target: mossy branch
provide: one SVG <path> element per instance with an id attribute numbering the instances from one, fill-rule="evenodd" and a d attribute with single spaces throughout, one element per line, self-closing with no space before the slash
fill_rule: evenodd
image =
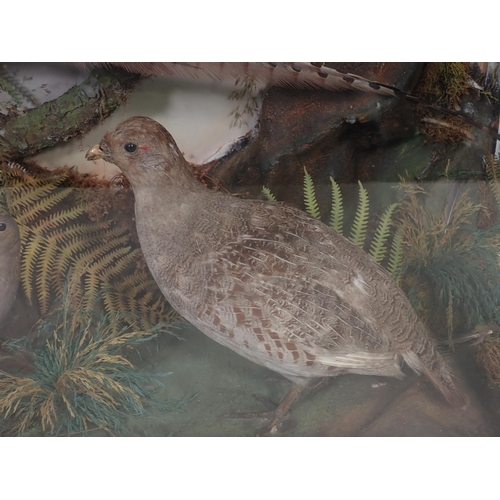
<path id="1" fill-rule="evenodd" d="M 113 70 L 115 71 L 98 71 L 92 72 L 86 81 L 70 90 L 55 100 L 45 103 L 34 109 L 26 111 L 23 115 L 13 117 L 7 121 L 2 131 L 1 147 L 4 153 L 16 158 L 34 155 L 46 148 L 88 132 L 100 121 L 112 113 L 115 109 L 126 101 L 140 77 L 132 74 Z"/>

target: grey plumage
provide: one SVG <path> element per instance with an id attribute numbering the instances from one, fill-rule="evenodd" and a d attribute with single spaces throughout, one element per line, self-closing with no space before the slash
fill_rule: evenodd
<path id="1" fill-rule="evenodd" d="M 177 311 L 206 335 L 250 360 L 282 374 L 301 388 L 306 388 L 314 378 L 350 373 L 403 377 L 400 365 L 402 359 L 417 373 L 424 372 L 450 403 L 463 405 L 465 400 L 456 385 L 455 378 L 405 296 L 386 271 L 359 248 L 321 222 L 286 204 L 241 199 L 207 189 L 195 179 L 170 134 L 156 121 L 144 117 L 133 117 L 123 122 L 86 153 L 89 160 L 102 158 L 117 165 L 129 179 L 134 190 L 137 229 L 143 253 L 153 276 L 167 299 Z"/>

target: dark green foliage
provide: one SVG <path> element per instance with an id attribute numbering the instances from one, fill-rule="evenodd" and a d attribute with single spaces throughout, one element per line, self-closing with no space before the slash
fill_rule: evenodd
<path id="1" fill-rule="evenodd" d="M 438 218 L 424 208 L 421 197 L 426 195 L 422 188 L 403 183 L 406 194 L 398 213 L 398 224 L 403 243 L 404 260 L 398 275 L 399 282 L 417 311 L 442 332 L 446 331 L 450 340 L 454 331 L 458 327 L 466 331 L 473 329 L 479 323 L 499 322 L 500 318 L 500 272 L 498 264 L 498 246 L 500 242 L 500 234 L 497 226 L 484 229 L 477 228 L 475 222 L 481 206 L 473 202 L 467 189 L 456 199 L 450 216 L 445 208 Z"/>
<path id="2" fill-rule="evenodd" d="M 129 416 L 142 415 L 146 412 L 146 405 L 163 410 L 180 410 L 189 398 L 174 403 L 155 400 L 152 387 L 162 385 L 157 377 L 164 374 L 149 375 L 136 370 L 128 354 L 139 346 L 154 339 L 165 326 L 160 324 L 147 331 L 137 331 L 127 328 L 117 331 L 113 327 L 114 320 L 106 315 L 82 309 L 78 280 L 67 281 L 62 299 L 62 305 L 52 314 L 39 323 L 37 333 L 41 338 L 49 338 L 42 347 L 30 349 L 36 370 L 27 376 L 16 376 L 0 370 L 0 431 L 5 435 L 20 435 L 34 428 L 46 435 L 74 435 L 99 430 L 113 435 L 126 433 L 126 421 Z"/>
<path id="3" fill-rule="evenodd" d="M 424 287 L 432 296 L 437 311 L 447 311 L 449 334 L 455 325 L 455 316 L 459 316 L 461 326 L 467 330 L 474 328 L 479 323 L 492 321 L 499 322 L 500 288 L 500 275 L 498 270 L 496 248 L 484 233 L 470 236 L 469 245 L 452 245 L 450 249 L 442 248 L 438 249 L 433 255 L 425 259 L 414 257 L 405 260 L 401 270 L 402 275 L 411 275 L 413 283 L 406 291 L 418 310 L 420 298 L 418 293 Z"/>

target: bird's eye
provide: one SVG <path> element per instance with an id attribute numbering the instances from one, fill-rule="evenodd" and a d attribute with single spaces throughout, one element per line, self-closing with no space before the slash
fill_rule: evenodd
<path id="1" fill-rule="evenodd" d="M 4 223 L 0 223 L 0 231 L 3 231 L 1 232 L 5 231 L 5 230 L 7 227 L 8 226 Z"/>
<path id="2" fill-rule="evenodd" d="M 127 153 L 132 153 L 136 151 L 137 149 L 137 145 L 133 143 L 126 143 L 124 147 L 125 151 L 129 152 Z"/>

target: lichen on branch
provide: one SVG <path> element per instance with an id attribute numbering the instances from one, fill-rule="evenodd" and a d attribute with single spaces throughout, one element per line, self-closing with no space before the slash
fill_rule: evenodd
<path id="1" fill-rule="evenodd" d="M 136 75 L 114 70 L 112 71 L 93 71 L 82 84 L 73 87 L 67 92 L 58 98 L 43 104 L 36 108 L 27 111 L 21 115 L 8 117 L 0 131 L 2 151 L 6 154 L 17 159 L 37 154 L 42 150 L 88 132 L 100 121 L 110 115 L 115 109 L 126 101 L 140 77 Z"/>

